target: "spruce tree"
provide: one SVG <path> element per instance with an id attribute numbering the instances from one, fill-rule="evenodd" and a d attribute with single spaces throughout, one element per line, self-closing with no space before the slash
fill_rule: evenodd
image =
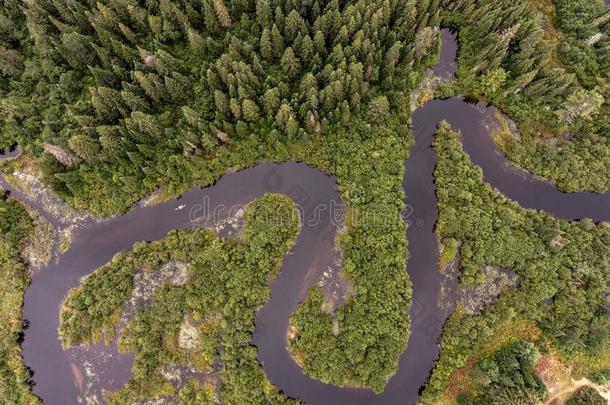
<path id="1" fill-rule="evenodd" d="M 271 39 L 271 34 L 269 28 L 265 27 L 262 32 L 259 45 L 260 49 L 260 53 L 263 58 L 268 61 L 272 60 L 274 55 L 274 50 Z"/>
<path id="2" fill-rule="evenodd" d="M 256 122 L 259 118 L 259 109 L 256 103 L 249 99 L 245 99 L 242 103 L 242 113 L 245 120 L 251 122 Z"/>
<path id="3" fill-rule="evenodd" d="M 231 26 L 232 22 L 231 18 L 227 9 L 223 1 L 224 0 L 213 0 L 213 5 L 216 12 L 216 15 L 221 26 L 226 28 Z"/>
<path id="4" fill-rule="evenodd" d="M 300 61 L 295 56 L 293 51 L 291 47 L 287 47 L 281 59 L 280 63 L 283 71 L 289 79 L 293 79 L 299 74 L 300 68 Z"/>
<path id="5" fill-rule="evenodd" d="M 283 54 L 285 45 L 284 44 L 284 40 L 276 24 L 274 24 L 271 31 L 271 38 L 273 53 L 276 58 L 280 58 Z"/>

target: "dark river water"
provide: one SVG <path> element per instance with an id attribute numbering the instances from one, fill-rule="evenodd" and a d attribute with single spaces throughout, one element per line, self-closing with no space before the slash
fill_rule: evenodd
<path id="1" fill-rule="evenodd" d="M 406 350 L 401 356 L 398 372 L 391 378 L 382 394 L 377 395 L 366 389 L 342 388 L 322 383 L 305 375 L 286 350 L 286 334 L 288 319 L 311 286 L 317 282 L 321 274 L 333 261 L 333 240 L 336 230 L 326 211 L 316 226 L 304 226 L 292 251 L 284 260 L 281 273 L 273 283 L 271 299 L 257 314 L 253 343 L 257 346 L 259 359 L 269 379 L 286 394 L 312 404 L 412 404 L 417 402 L 419 389 L 424 385 L 439 354 L 438 341 L 447 312 L 437 306 L 441 280 L 437 269 L 438 253 L 434 227 L 437 217 L 437 203 L 433 178 L 435 155 L 431 145 L 437 124 L 443 119 L 462 132 L 464 149 L 483 170 L 485 180 L 524 207 L 539 209 L 566 219 L 589 217 L 596 221 L 610 220 L 610 198 L 609 194 L 579 193 L 564 194 L 550 183 L 532 176 L 514 166 L 500 153 L 489 135 L 486 124 L 492 121 L 496 110 L 481 103 L 470 103 L 460 98 L 430 101 L 413 114 L 415 144 L 406 164 L 404 183 L 407 204 L 412 207 L 407 234 L 410 254 L 408 272 L 413 284 L 412 331 Z M 62 405 L 75 403 L 87 384 L 95 385 L 94 390 L 119 388 L 129 377 L 133 359 L 131 354 L 119 354 L 113 346 L 95 345 L 91 348 L 62 349 L 58 338 L 59 308 L 69 289 L 79 285 L 81 278 L 107 262 L 118 252 L 129 250 L 136 241 L 161 239 L 172 229 L 193 227 L 192 217 L 201 215 L 206 204 L 213 207 L 243 205 L 267 192 L 277 192 L 289 195 L 304 209 L 304 223 L 315 214 L 313 207 L 340 202 L 335 179 L 301 163 L 261 163 L 255 167 L 223 176 L 214 186 L 190 191 L 177 200 L 151 207 L 136 207 L 124 215 L 97 223 L 91 222 L 77 234 L 71 248 L 54 263 L 35 272 L 25 296 L 24 317 L 29 323 L 22 346 L 25 363 L 33 371 L 34 391 L 47 404 Z M 456 40 L 454 35 L 444 30 L 441 60 L 434 72 L 451 76 L 455 71 Z M 36 209 L 44 211 L 40 204 L 31 203 L 17 190 L 13 190 L 2 180 L 3 187 L 9 188 L 15 198 L 23 199 Z M 98 380 L 87 377 L 87 370 L 92 365 L 97 370 Z"/>

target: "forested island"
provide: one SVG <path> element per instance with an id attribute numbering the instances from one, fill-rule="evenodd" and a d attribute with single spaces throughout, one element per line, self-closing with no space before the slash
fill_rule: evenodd
<path id="1" fill-rule="evenodd" d="M 405 171 L 406 159 L 425 153 L 413 147 L 418 130 L 435 123 L 413 121 L 413 113 L 434 98 L 460 97 L 489 103 L 502 112 L 488 131 L 501 152 L 532 175 L 546 179 L 564 193 L 610 191 L 610 8 L 599 0 L 40 0 L 3 0 L 0 6 L 0 150 L 16 155 L 0 162 L 4 187 L 18 192 L 0 197 L 0 316 L 5 327 L 0 335 L 0 403 L 33 404 L 45 399 L 22 358 L 21 346 L 28 331 L 22 312 L 25 291 L 37 271 L 46 272 L 49 260 L 35 261 L 22 252 L 37 238 L 45 240 L 40 218 L 28 204 L 46 194 L 59 197 L 63 208 L 52 212 L 50 222 L 75 209 L 97 219 L 58 229 L 47 241 L 54 254 L 57 277 L 61 278 L 62 254 L 78 248 L 78 238 L 97 225 L 119 221 L 138 207 L 168 203 L 195 187 L 212 189 L 224 174 L 242 171 L 264 162 L 301 162 L 334 178 L 345 209 L 327 243 L 341 258 L 333 269 L 312 268 L 313 278 L 288 322 L 281 343 L 304 375 L 338 393 L 352 391 L 383 402 L 416 326 L 411 271 L 437 271 L 448 280 L 450 308 L 438 344 L 440 354 L 421 392 L 420 403 L 475 404 L 604 403 L 610 377 L 610 319 L 607 284 L 610 280 L 610 224 L 585 218 L 570 221 L 518 205 L 488 183 L 463 149 L 459 132 L 442 122 L 434 135 L 434 182 L 438 219 L 433 226 L 440 256 L 437 268 L 406 270 L 410 258 L 406 230 L 418 226 L 402 181 L 418 177 Z M 98 400 L 119 404 L 155 400 L 165 403 L 300 403 L 300 395 L 290 395 L 267 375 L 254 338 L 256 313 L 269 301 L 275 281 L 306 227 L 297 199 L 308 196 L 277 191 L 250 201 L 234 220 L 241 222 L 232 238 L 205 227 L 173 230 L 162 239 L 131 244 L 68 290 L 57 315 L 59 338 L 64 349 L 104 341 L 134 355 L 131 378 Z M 456 77 L 436 77 L 442 28 L 456 34 L 459 42 Z M 317 280 L 328 272 L 345 291 L 340 298 Z M 152 278 L 158 283 L 145 301 L 134 301 L 134 294 Z"/>

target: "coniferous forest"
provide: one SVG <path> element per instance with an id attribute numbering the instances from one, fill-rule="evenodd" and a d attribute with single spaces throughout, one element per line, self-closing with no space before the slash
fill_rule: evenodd
<path id="1" fill-rule="evenodd" d="M 261 148 L 271 149 L 284 143 L 335 133 L 335 127 L 366 111 L 376 121 L 393 111 L 405 109 L 405 93 L 416 80 L 410 74 L 436 48 L 440 11 L 438 3 L 388 2 L 342 4 L 338 2 L 230 1 L 152 1 L 140 2 L 38 1 L 26 3 L 7 1 L 3 10 L 2 147 L 16 143 L 41 158 L 49 185 L 71 203 L 103 215 L 118 213 L 160 185 L 173 192 L 197 178 L 198 160 L 217 158 L 223 148 L 238 148 L 241 142 L 255 137 Z"/>
<path id="2" fill-rule="evenodd" d="M 498 141 L 508 156 L 527 170 L 555 182 L 559 188 L 568 191 L 588 190 L 605 191 L 610 187 L 610 149 L 608 141 L 610 130 L 608 96 L 610 92 L 610 45 L 608 11 L 602 2 L 573 0 L 545 1 L 541 0 L 485 2 L 462 0 L 445 2 L 445 24 L 459 29 L 460 43 L 458 82 L 446 90 L 447 94 L 466 94 L 478 99 L 490 100 L 517 122 L 521 137 L 503 136 Z"/>
<path id="3" fill-rule="evenodd" d="M 342 274 L 353 290 L 347 301 L 330 312 L 324 292 L 313 288 L 290 320 L 300 338 L 287 347 L 309 377 L 340 386 L 365 387 L 380 393 L 396 370 L 410 334 L 411 283 L 405 270 L 408 254 L 402 211 L 404 163 L 413 142 L 412 97 L 438 58 L 441 27 L 456 31 L 459 41 L 457 78 L 436 88 L 432 97 L 462 96 L 490 102 L 513 120 L 518 131 L 506 127 L 492 135 L 502 151 L 519 166 L 567 191 L 610 191 L 610 7 L 594 0 L 0 0 L 0 152 L 18 147 L 25 162 L 38 168 L 43 183 L 67 204 L 102 217 L 120 215 L 156 190 L 169 200 L 195 186 L 210 186 L 224 173 L 252 166 L 261 161 L 302 161 L 335 177 L 349 218 L 335 241 L 342 254 Z M 443 328 L 440 357 L 421 396 L 424 403 L 494 404 L 539 404 L 551 395 L 542 368 L 551 361 L 564 364 L 574 379 L 585 378 L 604 386 L 610 378 L 610 322 L 606 284 L 610 278 L 610 226 L 585 220 L 570 222 L 519 207 L 485 183 L 462 149 L 457 134 L 441 124 L 434 145 L 438 160 L 435 172 L 439 214 L 436 232 L 441 248 L 441 265 L 458 259 L 463 288 L 485 284 L 485 268 L 508 269 L 516 275 L 517 286 L 503 288 L 494 302 L 475 315 L 459 303 Z M 124 301 L 129 298 L 138 269 L 152 270 L 174 260 L 190 264 L 191 279 L 185 285 L 161 287 L 151 307 L 137 316 L 119 337 L 119 348 L 136 353 L 132 379 L 106 399 L 117 404 L 171 396 L 182 403 L 291 403 L 266 377 L 250 344 L 255 310 L 269 299 L 271 281 L 297 237 L 299 228 L 289 198 L 269 194 L 248 206 L 245 225 L 238 241 L 225 239 L 201 230 L 171 232 L 164 240 L 136 244 L 130 253 L 121 253 L 70 292 L 62 308 L 60 334 L 65 347 L 112 337 Z M 0 334 L 0 403 L 37 403 L 20 351 L 23 295 L 30 279 L 19 250 L 34 226 L 26 208 L 3 193 L 0 202 L 0 315 L 5 326 Z M 158 369 L 179 362 L 203 372 L 219 371 L 219 386 L 191 382 L 177 390 L 161 378 Z M 596 393 L 584 386 L 567 403 L 597 403 Z M 256 221 L 263 215 L 287 215 L 277 229 Z M 204 338 L 190 346 L 181 343 L 188 328 Z M 0 162 L 0 169 L 10 173 L 12 164 Z"/>

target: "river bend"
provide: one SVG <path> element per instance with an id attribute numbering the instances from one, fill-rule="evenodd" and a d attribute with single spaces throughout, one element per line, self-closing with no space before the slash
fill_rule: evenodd
<path id="1" fill-rule="evenodd" d="M 417 402 L 420 388 L 424 385 L 439 354 L 438 343 L 446 314 L 437 304 L 441 281 L 437 270 L 438 252 L 434 228 L 438 213 L 433 174 L 436 157 L 431 146 L 437 125 L 442 119 L 461 132 L 464 149 L 474 163 L 482 168 L 485 180 L 523 207 L 538 209 L 569 220 L 585 217 L 598 221 L 610 220 L 610 193 L 562 193 L 549 182 L 535 177 L 516 167 L 500 152 L 491 138 L 486 124 L 492 121 L 496 110 L 482 103 L 471 103 L 459 98 L 430 101 L 413 113 L 414 146 L 406 163 L 404 186 L 407 204 L 413 208 L 412 222 L 407 231 L 409 250 L 408 272 L 413 285 L 412 330 L 405 352 L 401 355 L 398 371 L 389 381 L 383 393 L 378 395 L 367 389 L 343 388 L 322 383 L 307 376 L 287 353 L 285 340 L 289 317 L 310 288 L 333 259 L 332 241 L 336 230 L 329 217 L 323 217 L 315 229 L 304 227 L 292 251 L 284 260 L 282 270 L 272 286 L 271 300 L 257 312 L 255 338 L 259 359 L 269 379 L 287 395 L 312 404 L 412 404 Z M 25 295 L 24 318 L 30 323 L 24 334 L 23 352 L 25 363 L 33 372 L 34 392 L 50 405 L 74 404 L 79 393 L 74 374 L 76 365 L 62 348 L 58 339 L 59 309 L 69 289 L 79 285 L 81 278 L 107 262 L 118 252 L 130 249 L 136 241 L 162 239 L 170 230 L 193 227 L 191 216 L 206 198 L 212 206 L 245 204 L 267 192 L 284 193 L 297 200 L 307 197 L 307 203 L 313 206 L 340 201 L 335 179 L 301 163 L 262 163 L 252 168 L 225 175 L 213 186 L 203 189 L 193 189 L 179 199 L 151 207 L 137 207 L 122 216 L 99 222 L 90 222 L 76 237 L 70 249 L 55 262 L 35 273 Z M 102 384 L 104 389 L 118 389 L 129 377 L 133 355 L 116 353 L 116 349 L 98 344 L 89 349 L 88 356 L 102 358 L 111 352 L 113 361 L 107 362 Z M 444 31 L 441 61 L 434 69 L 437 74 L 454 75 L 457 43 L 453 34 Z M 11 191 L 13 197 L 24 201 L 40 211 L 44 209 L 2 180 L 0 184 Z"/>

